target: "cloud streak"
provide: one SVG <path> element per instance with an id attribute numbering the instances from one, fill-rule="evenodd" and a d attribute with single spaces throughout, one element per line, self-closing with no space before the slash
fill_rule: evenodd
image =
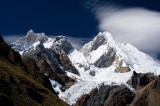
<path id="1" fill-rule="evenodd" d="M 4 40 L 9 44 L 13 42 L 14 42 L 20 38 L 24 36 L 25 35 L 6 35 L 8 36 L 3 36 Z"/>
<path id="2" fill-rule="evenodd" d="M 158 12 L 153 11 L 145 9 L 146 8 L 127 8 L 113 5 L 107 3 L 103 3 L 101 6 L 102 3 L 97 0 L 96 1 L 96 3 L 91 2 L 90 4 L 91 10 L 95 15 L 95 16 L 99 23 L 98 29 L 100 30 L 98 31 L 109 31 L 113 35 L 119 40 L 123 42 L 127 42 L 130 43 L 142 51 L 145 52 L 154 57 L 157 57 L 159 52 L 160 52 L 159 48 L 160 44 L 160 13 Z"/>
<path id="3" fill-rule="evenodd" d="M 82 48 L 82 46 L 85 46 L 83 45 L 87 43 L 92 39 L 88 38 L 82 38 L 72 37 L 68 37 L 69 41 L 71 42 L 72 46 L 78 50 Z"/>

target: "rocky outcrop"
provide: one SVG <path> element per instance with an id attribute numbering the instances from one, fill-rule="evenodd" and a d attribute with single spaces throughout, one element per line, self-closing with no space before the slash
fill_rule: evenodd
<path id="1" fill-rule="evenodd" d="M 127 83 L 133 87 L 133 88 L 137 89 L 141 88 L 145 86 L 149 83 L 155 79 L 155 78 L 154 74 L 150 73 L 143 74 L 141 73 L 137 73 L 134 71 L 133 70 L 133 74 L 131 78 Z"/>
<path id="2" fill-rule="evenodd" d="M 108 66 L 112 65 L 116 58 L 116 54 L 113 49 L 110 48 L 108 51 L 108 53 L 106 53 L 99 58 L 94 64 L 94 66 L 99 67 L 97 68 L 101 68 L 110 67 Z"/>
<path id="3" fill-rule="evenodd" d="M 24 52 L 22 55 L 22 59 L 25 60 L 29 59 L 33 59 L 36 63 L 42 73 L 46 75 L 51 79 L 56 81 L 65 86 L 65 84 L 71 81 L 73 81 L 72 79 L 67 76 L 65 71 L 69 71 L 73 69 L 74 69 L 75 73 L 77 71 L 74 67 L 70 65 L 70 61 L 65 60 L 63 60 L 62 56 L 61 56 L 58 54 L 53 50 L 44 48 L 45 47 L 41 44 L 39 44 L 35 49 L 31 50 L 27 51 L 29 52 Z M 65 64 L 66 61 L 69 63 L 67 64 Z"/>
<path id="4" fill-rule="evenodd" d="M 85 94 L 81 96 L 77 101 L 75 105 L 76 106 L 87 106 L 85 104 L 90 97 L 90 95 L 89 94 Z"/>
<path id="5" fill-rule="evenodd" d="M 0 56 L 4 57 L 5 58 L 9 61 L 14 64 L 18 64 L 21 65 L 22 61 L 20 54 L 17 52 L 16 52 L 9 46 L 8 45 L 3 39 L 0 35 Z"/>
<path id="6" fill-rule="evenodd" d="M 160 77 L 159 77 L 157 78 L 156 78 L 148 84 L 148 85 L 141 89 L 137 91 L 136 90 L 136 95 L 134 100 L 133 101 L 130 106 L 160 106 Z"/>
<path id="7" fill-rule="evenodd" d="M 78 70 L 74 67 L 72 63 L 68 57 L 65 53 L 61 52 L 59 55 L 59 58 L 58 58 L 63 67 L 63 70 L 65 70 L 69 72 L 73 73 L 77 75 L 79 75 L 79 74 Z"/>
<path id="8" fill-rule="evenodd" d="M 80 51 L 80 52 L 84 53 L 85 56 L 88 56 L 91 51 L 95 50 L 100 46 L 106 43 L 106 41 L 105 37 L 101 34 L 100 34 L 95 38 L 94 38 L 92 42 L 89 43 L 91 44 L 85 45 L 84 45 Z"/>
<path id="9" fill-rule="evenodd" d="M 134 98 L 135 94 L 127 88 L 125 87 L 118 87 L 114 89 L 113 89 L 109 92 L 109 96 L 108 96 L 107 100 L 105 100 L 104 106 L 114 106 L 118 104 L 118 106 L 125 106 L 131 103 Z"/>
<path id="10" fill-rule="evenodd" d="M 59 54 L 62 50 L 67 56 L 73 49 L 74 51 L 74 49 L 71 44 L 67 39 L 67 37 L 63 36 L 58 36 L 54 39 L 53 44 L 51 48 L 57 52 Z"/>
<path id="11" fill-rule="evenodd" d="M 135 94 L 131 90 L 124 86 L 114 86 L 104 85 L 106 86 L 102 86 L 98 89 L 95 89 L 90 92 L 91 93 L 87 95 L 87 94 L 81 96 L 78 100 L 76 104 L 76 106 L 117 106 L 115 105 L 121 106 L 125 106 L 131 103 L 134 98 Z"/>
<path id="12" fill-rule="evenodd" d="M 160 101 L 160 77 L 154 76 L 154 74 L 148 73 L 144 74 L 140 73 L 137 73 L 134 71 L 132 76 L 128 83 L 129 84 L 136 89 L 133 91 L 131 90 L 125 86 L 121 85 L 120 86 L 116 85 L 103 85 L 99 87 L 99 89 L 96 88 L 94 89 L 88 94 L 83 95 L 77 100 L 76 105 L 77 106 L 159 106 L 160 104 L 159 99 Z"/>
<path id="13" fill-rule="evenodd" d="M 119 59 L 119 57 L 116 57 L 115 62 L 114 60 L 114 65 L 116 65 L 115 72 L 118 72 L 123 73 L 131 71 L 132 70 L 128 67 L 130 66 L 127 66 L 123 60 Z M 126 65 L 123 65 L 124 64 Z"/>
<path id="14" fill-rule="evenodd" d="M 118 72 L 122 73 L 129 72 L 131 70 L 127 65 L 126 67 L 120 66 L 121 67 L 116 67 L 115 72 Z"/>

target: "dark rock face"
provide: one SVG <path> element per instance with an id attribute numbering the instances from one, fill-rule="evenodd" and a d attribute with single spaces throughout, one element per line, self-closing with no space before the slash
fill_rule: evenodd
<path id="1" fill-rule="evenodd" d="M 73 81 L 72 79 L 67 76 L 65 71 L 69 71 L 73 72 L 72 71 L 76 73 L 77 70 L 76 70 L 74 66 L 72 66 L 72 65 L 68 58 L 64 57 L 66 56 L 62 54 L 61 55 L 57 54 L 54 50 L 44 48 L 43 44 L 41 44 L 37 46 L 36 49 L 34 49 L 28 52 L 24 52 L 22 55 L 23 60 L 29 59 L 33 59 L 36 63 L 41 72 L 45 74 L 51 79 L 56 81 L 63 85 L 64 85 L 72 80 Z"/>
<path id="2" fill-rule="evenodd" d="M 89 74 L 93 76 L 95 76 L 95 72 L 96 71 L 92 70 L 88 72 L 90 73 Z"/>
<path id="3" fill-rule="evenodd" d="M 115 72 L 126 73 L 124 72 L 129 72 L 130 70 L 130 68 L 128 67 L 117 67 L 115 70 Z"/>
<path id="4" fill-rule="evenodd" d="M 87 103 L 87 101 L 90 97 L 90 95 L 86 94 L 85 94 L 81 96 L 77 101 L 75 105 L 76 106 L 86 106 L 85 103 L 86 101 Z"/>
<path id="5" fill-rule="evenodd" d="M 15 64 L 19 64 L 19 66 L 22 62 L 22 61 L 21 57 L 19 53 L 14 51 L 10 46 L 8 46 L 6 42 L 5 43 L 3 39 L 0 35 L 0 56 L 2 56 L 8 60 L 9 61 Z"/>
<path id="6" fill-rule="evenodd" d="M 102 45 L 106 43 L 106 40 L 104 36 L 103 35 L 99 35 L 95 38 L 97 39 L 94 39 L 91 45 L 87 45 L 83 47 L 80 51 L 84 53 L 85 56 L 88 56 L 89 52 L 90 52 L 97 49 L 100 45 Z"/>
<path id="7" fill-rule="evenodd" d="M 96 50 L 99 46 L 104 44 L 106 41 L 105 37 L 102 35 L 101 35 L 97 36 L 97 37 L 93 43 L 92 48 L 91 46 L 91 51 Z"/>
<path id="8" fill-rule="evenodd" d="M 72 63 L 68 57 L 67 55 L 66 57 L 66 54 L 62 52 L 59 54 L 59 60 L 63 67 L 63 70 L 65 70 L 72 73 L 79 75 L 79 73 L 75 67 L 74 67 Z"/>
<path id="9" fill-rule="evenodd" d="M 143 74 L 141 73 L 137 73 L 134 71 L 132 76 L 130 80 L 129 79 L 128 84 L 132 86 L 134 88 L 140 88 L 145 86 L 150 82 L 153 80 L 154 80 L 155 77 L 154 74 L 150 73 Z"/>
<path id="10" fill-rule="evenodd" d="M 136 94 L 135 98 L 131 104 L 131 106 L 160 106 L 160 78 L 154 78 L 156 79 L 152 81 L 146 86 L 140 90 L 137 91 Z"/>
<path id="11" fill-rule="evenodd" d="M 131 91 L 128 89 L 124 87 L 120 88 L 122 87 L 119 87 L 111 90 L 107 99 L 108 100 L 105 100 L 104 106 L 117 106 L 115 105 L 121 106 L 125 106 L 129 104 L 133 101 L 135 94 Z"/>
<path id="12" fill-rule="evenodd" d="M 67 37 L 63 36 L 57 36 L 54 41 L 54 45 L 52 45 L 53 50 L 54 50 L 58 53 L 60 53 L 62 50 L 65 54 L 69 54 L 73 49 L 74 51 L 74 49 L 71 44 L 67 39 Z"/>
<path id="13" fill-rule="evenodd" d="M 95 89 L 90 92 L 90 94 L 81 96 L 78 100 L 76 104 L 76 106 L 125 106 L 131 103 L 134 98 L 135 94 L 127 88 L 124 86 L 113 86 L 105 85 L 107 86 L 102 86 L 98 89 Z"/>
<path id="14" fill-rule="evenodd" d="M 116 58 L 116 54 L 113 49 L 110 48 L 108 51 L 108 53 L 101 56 L 94 64 L 96 67 L 103 68 L 107 67 L 113 64 L 113 63 Z"/>
<path id="15" fill-rule="evenodd" d="M 26 60 L 23 61 L 23 62 L 26 67 L 25 70 L 27 74 L 28 74 L 35 80 L 42 85 L 50 90 L 56 94 L 52 88 L 52 87 L 49 80 L 47 76 L 46 76 L 41 72 L 40 71 L 39 67 L 37 65 L 34 60 L 30 59 Z"/>

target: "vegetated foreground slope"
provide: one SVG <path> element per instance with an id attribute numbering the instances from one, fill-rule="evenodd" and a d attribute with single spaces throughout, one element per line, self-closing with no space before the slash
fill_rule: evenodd
<path id="1" fill-rule="evenodd" d="M 48 106 L 66 106 L 68 105 L 61 100 L 60 100 L 52 88 L 48 79 L 44 74 L 40 73 L 39 68 L 38 68 L 33 60 L 27 60 L 23 62 L 22 61 L 21 57 L 18 52 L 16 52 L 4 42 L 3 38 L 0 35 L 0 106 L 41 106 L 39 105 Z"/>

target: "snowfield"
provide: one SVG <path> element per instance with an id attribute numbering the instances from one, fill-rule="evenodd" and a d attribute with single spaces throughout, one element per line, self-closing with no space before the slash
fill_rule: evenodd
<path id="1" fill-rule="evenodd" d="M 74 105 L 79 97 L 84 94 L 88 94 L 92 89 L 97 88 L 101 85 L 103 84 L 106 85 L 119 85 L 124 84 L 128 86 L 126 83 L 130 78 L 132 76 L 132 72 L 131 71 L 126 73 L 115 73 L 113 69 L 114 69 L 114 67 L 110 67 L 105 69 L 100 69 L 96 68 L 95 70 L 96 72 L 95 76 L 88 75 L 90 74 L 87 72 L 91 71 L 89 70 L 85 72 L 84 71 L 84 70 L 78 72 L 80 72 L 80 76 L 75 75 L 69 72 L 67 72 L 67 75 L 73 78 L 76 78 L 77 80 L 76 84 L 75 84 L 68 89 L 64 92 L 60 92 L 59 97 L 63 100 L 71 105 Z"/>

